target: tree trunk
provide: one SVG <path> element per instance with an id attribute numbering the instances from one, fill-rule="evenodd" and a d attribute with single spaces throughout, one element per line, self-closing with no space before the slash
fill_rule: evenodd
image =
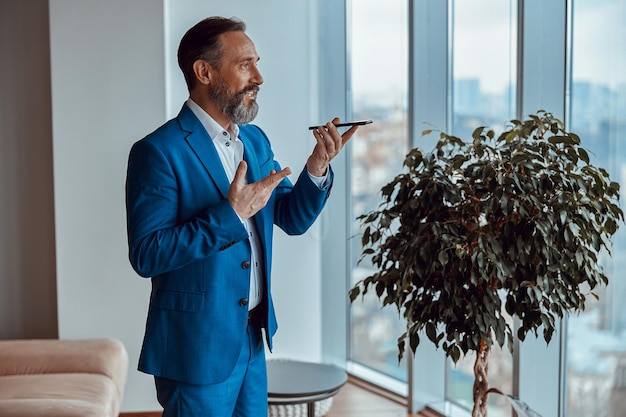
<path id="1" fill-rule="evenodd" d="M 477 353 L 474 368 L 474 376 L 475 376 L 473 388 L 473 394 L 474 406 L 472 412 L 472 417 L 487 417 L 487 401 L 488 389 L 489 389 L 487 376 L 488 372 L 488 363 L 489 349 L 483 340 L 481 343 L 480 349 Z"/>

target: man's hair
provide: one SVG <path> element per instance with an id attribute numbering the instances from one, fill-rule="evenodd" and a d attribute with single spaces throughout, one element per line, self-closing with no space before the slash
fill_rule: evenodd
<path id="1" fill-rule="evenodd" d="M 246 27 L 244 22 L 236 18 L 226 18 L 217 16 L 207 18 L 199 22 L 187 31 L 180 42 L 178 50 L 178 63 L 183 73 L 189 91 L 194 87 L 196 80 L 193 68 L 194 62 L 200 59 L 206 61 L 215 68 L 218 68 L 223 54 L 223 49 L 219 37 L 222 33 L 233 31 L 245 31 Z"/>

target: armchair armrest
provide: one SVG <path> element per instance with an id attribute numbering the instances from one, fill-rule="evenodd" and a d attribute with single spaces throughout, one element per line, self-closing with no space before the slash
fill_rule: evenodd
<path id="1" fill-rule="evenodd" d="M 52 373 L 95 373 L 107 376 L 119 387 L 124 387 L 127 373 L 128 359 L 128 354 L 121 342 L 115 339 L 85 339 L 73 340 L 43 339 L 30 339 L 26 340 L 0 340 L 0 376 L 7 375 L 41 374 Z"/>

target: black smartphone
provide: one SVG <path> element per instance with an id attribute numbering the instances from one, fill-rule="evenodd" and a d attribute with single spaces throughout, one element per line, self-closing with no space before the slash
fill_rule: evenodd
<path id="1" fill-rule="evenodd" d="M 360 120 L 358 121 L 345 122 L 341 123 L 335 125 L 338 127 L 346 127 L 356 125 L 365 125 L 373 123 L 373 121 L 371 120 Z M 318 127 L 324 127 L 322 126 L 311 126 L 307 129 L 311 130 L 315 129 Z"/>

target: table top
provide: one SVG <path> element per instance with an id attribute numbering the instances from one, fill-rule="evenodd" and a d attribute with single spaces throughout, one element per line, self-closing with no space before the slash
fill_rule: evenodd
<path id="1" fill-rule="evenodd" d="M 268 385 L 268 396 L 275 398 L 288 398 L 317 396 L 334 393 L 347 382 L 347 375 L 345 371 L 333 365 L 286 360 L 269 360 L 267 363 Z"/>

